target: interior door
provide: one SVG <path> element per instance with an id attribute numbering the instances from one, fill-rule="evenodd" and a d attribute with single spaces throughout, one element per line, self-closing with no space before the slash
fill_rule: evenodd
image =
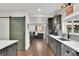
<path id="1" fill-rule="evenodd" d="M 17 49 L 20 50 L 24 50 L 25 48 L 25 17 L 10 17 L 10 40 L 18 40 Z"/>

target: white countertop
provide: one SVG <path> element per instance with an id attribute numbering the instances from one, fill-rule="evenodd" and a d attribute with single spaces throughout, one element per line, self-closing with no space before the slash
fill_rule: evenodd
<path id="1" fill-rule="evenodd" d="M 72 40 L 66 41 L 59 40 L 58 38 L 61 38 L 59 36 L 49 35 L 49 36 L 54 38 L 58 41 L 68 46 L 74 50 L 78 52 L 79 52 L 79 42 L 77 41 Z"/>
<path id="2" fill-rule="evenodd" d="M 8 46 L 17 42 L 19 41 L 17 40 L 0 40 L 0 50 Z"/>

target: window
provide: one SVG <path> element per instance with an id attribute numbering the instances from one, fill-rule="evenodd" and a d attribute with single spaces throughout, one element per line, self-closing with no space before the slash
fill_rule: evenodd
<path id="1" fill-rule="evenodd" d="M 74 27 L 74 32 L 77 33 L 79 33 L 79 21 L 74 21 L 73 24 L 74 22 L 73 29 Z"/>
<path id="2" fill-rule="evenodd" d="M 68 30 L 71 34 L 72 30 L 72 21 L 67 21 L 66 29 L 66 33 Z"/>
<path id="3" fill-rule="evenodd" d="M 65 21 L 66 24 L 65 25 L 66 29 L 65 27 L 65 32 L 66 34 L 68 30 L 70 33 L 79 33 L 79 20 L 73 20 L 71 21 Z"/>
<path id="4" fill-rule="evenodd" d="M 71 25 L 67 25 L 67 30 L 70 32 L 72 32 L 72 26 Z"/>

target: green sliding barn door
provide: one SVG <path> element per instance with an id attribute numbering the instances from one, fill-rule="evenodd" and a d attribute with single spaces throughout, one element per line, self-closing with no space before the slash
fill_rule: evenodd
<path id="1" fill-rule="evenodd" d="M 10 17 L 10 40 L 18 40 L 17 49 L 20 50 L 25 50 L 25 17 Z"/>

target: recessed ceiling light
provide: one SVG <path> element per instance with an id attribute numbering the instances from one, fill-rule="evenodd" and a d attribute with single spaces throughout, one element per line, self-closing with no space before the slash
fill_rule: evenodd
<path id="1" fill-rule="evenodd" d="M 41 8 L 36 9 L 39 11 L 41 11 Z"/>

